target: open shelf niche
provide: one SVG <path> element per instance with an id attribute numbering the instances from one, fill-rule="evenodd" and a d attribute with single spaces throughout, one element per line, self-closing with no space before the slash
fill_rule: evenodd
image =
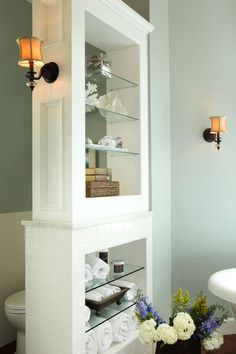
<path id="1" fill-rule="evenodd" d="M 137 289 L 145 290 L 147 288 L 146 279 L 146 268 L 145 270 L 147 252 L 146 251 L 146 239 L 141 239 L 141 240 L 132 242 L 122 245 L 110 248 L 108 252 L 109 256 L 109 261 L 110 271 L 106 279 L 102 280 L 94 280 L 85 287 L 85 294 L 100 287 L 106 284 L 116 285 L 116 282 L 121 279 L 137 285 Z M 103 309 L 100 316 L 96 316 L 95 312 L 96 311 L 92 310 L 92 314 L 89 322 L 86 327 L 86 332 L 88 332 L 95 328 L 99 325 L 107 321 L 132 307 L 134 307 L 136 298 L 129 301 L 123 299 L 120 305 L 118 305 L 114 302 Z M 112 261 L 116 259 L 121 259 L 125 262 L 124 268 L 124 272 L 120 273 L 114 273 Z M 98 256 L 99 252 L 96 252 L 92 254 Z M 132 263 L 132 265 L 127 263 Z"/>

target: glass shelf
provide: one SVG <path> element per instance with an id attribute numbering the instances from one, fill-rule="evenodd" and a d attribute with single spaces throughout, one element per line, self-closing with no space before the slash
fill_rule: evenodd
<path id="1" fill-rule="evenodd" d="M 89 321 L 89 327 L 90 328 L 86 327 L 86 332 L 88 332 L 98 326 L 112 318 L 131 307 L 135 305 L 134 301 L 125 301 L 123 300 L 120 305 L 118 305 L 115 303 L 112 304 L 102 310 L 102 315 L 103 316 L 99 317 L 94 314 L 96 312 L 92 310 L 91 312 L 92 314 Z"/>
<path id="2" fill-rule="evenodd" d="M 115 283 L 115 281 L 129 275 L 144 269 L 144 266 L 126 265 L 124 267 L 124 272 L 122 273 L 114 273 L 111 271 L 105 280 L 100 280 L 102 281 L 97 280 L 96 282 L 94 281 L 87 285 L 85 289 L 85 292 L 88 292 L 95 289 L 100 287 L 106 284 L 113 282 Z M 111 270 L 112 268 L 112 266 L 114 265 L 110 265 Z"/>
<path id="3" fill-rule="evenodd" d="M 135 121 L 139 121 L 139 119 L 135 117 L 118 113 L 119 112 L 115 112 L 100 108 L 95 107 L 91 105 L 86 104 L 86 117 L 90 117 L 95 118 L 104 119 L 108 122 L 107 123 L 111 124 L 123 122 Z M 96 113 L 96 116 L 94 117 L 95 116 L 91 113 Z"/>
<path id="4" fill-rule="evenodd" d="M 117 148 L 106 146 L 104 146 L 96 144 L 86 144 L 86 149 L 91 150 L 99 151 L 100 152 L 109 153 L 117 156 L 118 155 L 128 155 L 139 156 L 139 153 L 127 151 L 129 150 L 125 148 Z"/>
<path id="5" fill-rule="evenodd" d="M 88 70 L 86 73 L 86 82 L 92 81 L 93 83 L 97 83 L 101 84 L 103 82 L 109 81 L 109 85 L 108 90 L 111 91 L 119 90 L 129 88 L 135 87 L 139 86 L 137 84 L 119 76 L 112 73 L 107 72 L 100 69 L 96 70 L 92 70 L 94 71 Z"/>

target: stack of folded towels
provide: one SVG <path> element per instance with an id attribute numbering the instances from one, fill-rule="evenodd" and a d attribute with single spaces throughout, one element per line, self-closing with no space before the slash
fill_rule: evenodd
<path id="1" fill-rule="evenodd" d="M 99 302 L 110 296 L 111 296 L 119 292 L 120 292 L 121 289 L 119 287 L 112 285 L 107 284 L 105 285 L 100 287 L 95 290 L 92 290 L 88 292 L 84 295 L 87 300 L 91 300 Z"/>
<path id="2" fill-rule="evenodd" d="M 107 275 L 108 275 L 110 270 L 110 266 L 105 262 L 99 258 L 92 255 L 88 255 L 86 256 L 85 273 L 85 283 L 91 282 L 90 281 L 94 278 L 101 280 L 102 280 L 106 279 Z"/>
<path id="3" fill-rule="evenodd" d="M 86 349 L 85 354 L 100 354 L 106 352 L 111 346 L 112 342 L 121 342 L 126 341 L 129 337 L 131 332 L 135 330 L 135 325 L 133 319 L 132 313 L 134 310 L 134 306 L 132 311 L 128 310 L 116 316 L 109 321 L 105 322 L 99 326 L 95 329 L 87 333 L 86 337 L 85 344 Z"/>

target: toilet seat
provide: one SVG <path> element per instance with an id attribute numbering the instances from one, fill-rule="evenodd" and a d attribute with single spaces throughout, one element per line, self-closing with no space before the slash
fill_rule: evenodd
<path id="1" fill-rule="evenodd" d="M 8 297 L 5 302 L 5 308 L 8 313 L 17 314 L 25 314 L 25 290 L 22 290 Z"/>

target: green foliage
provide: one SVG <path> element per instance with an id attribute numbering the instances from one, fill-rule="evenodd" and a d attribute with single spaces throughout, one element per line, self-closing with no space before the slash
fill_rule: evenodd
<path id="1" fill-rule="evenodd" d="M 140 324 L 144 321 L 141 316 L 139 312 L 137 311 L 135 311 L 135 314 L 138 320 L 138 321 Z"/>
<path id="2" fill-rule="evenodd" d="M 203 293 L 201 290 L 197 296 L 197 297 L 193 303 L 191 311 L 191 316 L 195 322 L 198 318 L 202 318 L 208 313 L 209 309 L 207 305 L 207 295 L 203 295 Z"/>
<path id="3" fill-rule="evenodd" d="M 186 312 L 187 309 L 190 305 L 190 301 L 189 294 L 187 290 L 185 292 L 183 297 L 183 293 L 182 288 L 179 288 L 178 292 L 173 296 L 173 313 L 172 317 L 176 317 L 174 316 L 179 312 Z"/>
<path id="4" fill-rule="evenodd" d="M 222 323 L 229 317 L 229 313 L 226 309 L 224 305 L 219 304 L 209 305 L 209 312 L 215 314 L 217 319 L 220 323 Z"/>

